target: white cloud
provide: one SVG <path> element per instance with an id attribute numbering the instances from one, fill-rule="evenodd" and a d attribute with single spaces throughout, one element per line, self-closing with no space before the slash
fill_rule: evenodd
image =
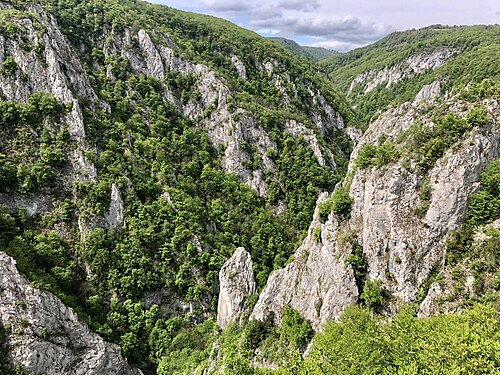
<path id="1" fill-rule="evenodd" d="M 267 35 L 278 35 L 280 32 L 280 30 L 274 29 L 259 29 L 254 31 L 260 34 Z"/>
<path id="2" fill-rule="evenodd" d="M 336 43 L 334 48 L 343 50 L 371 43 L 383 37 L 392 31 L 423 27 L 432 24 L 465 24 L 498 23 L 498 0 L 408 0 L 334 0 L 174 0 L 149 0 L 192 11 L 223 17 L 258 32 L 262 30 L 275 32 L 277 29 L 280 36 L 305 39 L 317 38 L 326 43 Z"/>
<path id="3" fill-rule="evenodd" d="M 311 1 L 303 0 L 283 0 L 279 2 L 277 6 L 280 8 L 288 10 L 294 10 L 298 11 L 311 12 L 319 8 L 320 4 L 318 0 L 309 0 Z"/>
<path id="4" fill-rule="evenodd" d="M 203 3 L 210 9 L 217 12 L 246 12 L 252 9 L 252 5 L 240 0 L 204 0 Z"/>
<path id="5" fill-rule="evenodd" d="M 369 43 L 381 38 L 394 30 L 391 26 L 370 22 L 366 22 L 356 17 L 348 16 L 341 18 L 329 18 L 290 16 L 289 17 L 254 20 L 250 21 L 249 26 L 254 29 L 267 28 L 272 27 L 280 30 L 280 34 L 285 36 L 290 35 L 304 35 L 312 37 L 319 37 L 330 40 L 358 45 Z"/>
<path id="6" fill-rule="evenodd" d="M 377 40 L 394 30 L 392 27 L 370 21 L 365 21 L 349 15 L 342 17 L 335 16 L 327 17 L 321 11 L 324 1 L 316 0 L 278 0 L 245 2 L 241 0 L 203 0 L 203 4 L 211 11 L 223 16 L 245 18 L 247 27 L 257 32 L 268 34 L 271 29 L 272 33 L 287 37 L 298 35 L 337 41 L 345 46 L 350 45 L 356 46 L 366 44 Z M 238 24 L 244 24 L 240 20 Z"/>

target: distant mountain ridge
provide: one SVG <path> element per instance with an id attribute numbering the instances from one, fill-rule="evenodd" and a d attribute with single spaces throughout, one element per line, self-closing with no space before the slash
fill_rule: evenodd
<path id="1" fill-rule="evenodd" d="M 305 57 L 311 59 L 315 61 L 321 61 L 336 55 L 340 54 L 340 52 L 333 50 L 331 50 L 321 47 L 302 46 L 292 40 L 286 38 L 278 37 L 269 37 L 268 39 L 280 44 L 287 49 L 299 56 Z"/>
<path id="2" fill-rule="evenodd" d="M 500 25 L 454 26 L 433 25 L 422 29 L 393 33 L 375 43 L 321 61 L 320 65 L 329 76 L 340 92 L 345 92 L 367 124 L 378 111 L 382 111 L 389 105 L 396 105 L 413 99 L 423 86 L 439 80 L 443 91 L 456 91 L 472 83 L 479 83 L 484 79 L 497 79 L 500 75 Z"/>

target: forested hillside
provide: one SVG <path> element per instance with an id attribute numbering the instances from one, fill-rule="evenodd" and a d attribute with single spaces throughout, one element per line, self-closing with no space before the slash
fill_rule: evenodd
<path id="1" fill-rule="evenodd" d="M 352 143 L 344 129 L 357 123 L 346 102 L 316 70 L 272 42 L 217 18 L 187 13 L 139 1 L 17 1 L 1 3 L 0 57 L 2 68 L 0 81 L 1 131 L 0 150 L 1 250 L 14 257 L 20 270 L 37 286 L 57 295 L 106 340 L 119 344 L 128 360 L 148 371 L 154 371 L 160 359 L 176 346 L 167 339 L 203 320 L 209 328 L 217 305 L 218 271 L 237 246 L 244 246 L 252 255 L 258 285 L 261 289 L 271 271 L 284 265 L 305 233 L 319 192 L 332 189 L 345 172 Z"/>
<path id="2" fill-rule="evenodd" d="M 497 373 L 500 366 L 500 301 L 500 235 L 499 26 L 435 27 L 393 34 L 374 44 L 321 62 L 329 77 L 319 71 L 317 63 L 298 56 L 272 41 L 223 20 L 135 0 L 0 0 L 0 367 L 1 374 L 277 374 Z"/>
<path id="3" fill-rule="evenodd" d="M 406 101 L 411 101 L 424 85 L 439 81 L 444 92 L 448 91 L 452 95 L 471 83 L 480 83 L 486 78 L 497 79 L 500 71 L 500 25 L 482 26 L 459 26 L 451 27 L 439 25 L 434 25 L 421 29 L 394 33 L 371 45 L 323 60 L 321 64 L 339 90 L 348 94 L 352 103 L 366 124 L 371 121 L 389 105 L 398 105 Z"/>

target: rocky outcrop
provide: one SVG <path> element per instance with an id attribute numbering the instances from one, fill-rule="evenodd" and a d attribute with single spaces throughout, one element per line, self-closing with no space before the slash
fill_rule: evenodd
<path id="1" fill-rule="evenodd" d="M 328 319 L 337 319 L 345 309 L 357 301 L 358 291 L 352 268 L 346 261 L 348 254 L 339 243 L 338 235 L 339 223 L 334 217 L 323 224 L 319 220 L 317 208 L 307 237 L 294 255 L 294 261 L 283 269 L 275 271 L 270 277 L 265 288 L 260 295 L 251 317 L 260 320 L 265 320 L 269 314 L 274 313 L 275 320 L 279 325 L 283 307 L 289 305 L 299 311 L 303 317 L 311 321 L 314 329 L 319 330 Z M 323 194 L 318 201 L 318 205 L 327 198 L 327 194 Z"/>
<path id="2" fill-rule="evenodd" d="M 491 129 L 474 130 L 455 150 L 449 150 L 429 173 L 430 203 L 425 216 L 421 219 L 413 212 L 422 202 L 418 195 L 423 178 L 415 174 L 409 174 L 405 168 L 398 164 L 388 166 L 383 173 L 376 169 L 360 171 L 355 174 L 350 191 L 353 203 L 350 221 L 359 228 L 361 242 L 368 265 L 368 278 L 373 279 L 380 279 L 393 296 L 404 302 L 411 301 L 433 266 L 444 264 L 444 249 L 443 242 L 450 231 L 458 229 L 464 217 L 469 198 L 476 190 L 481 172 L 490 161 L 500 156 L 500 133 Z"/>
<path id="3" fill-rule="evenodd" d="M 7 38 L 0 34 L 0 61 L 4 61 L 6 55 L 11 56 L 16 65 L 15 72 L 9 75 L 0 74 L 0 97 L 17 102 L 27 102 L 31 94 L 38 92 L 46 92 L 51 94 L 61 103 L 72 108 L 63 115 L 62 122 L 77 145 L 70 159 L 73 168 L 72 179 L 77 180 L 87 180 L 95 181 L 97 177 L 96 167 L 85 156 L 85 152 L 89 147 L 85 141 L 85 129 L 82 111 L 78 98 L 86 98 L 91 108 L 110 108 L 107 104 L 99 101 L 91 85 L 83 67 L 77 55 L 59 29 L 55 19 L 44 11 L 37 5 L 29 5 L 29 13 L 25 13 L 25 17 L 21 17 L 16 23 L 24 30 L 16 36 Z M 4 4 L 6 8 L 10 6 Z"/>
<path id="4" fill-rule="evenodd" d="M 357 85 L 361 85 L 363 93 L 368 93 L 381 84 L 385 84 L 385 88 L 389 88 L 401 80 L 436 69 L 444 65 L 448 59 L 456 55 L 459 51 L 449 48 L 437 50 L 430 53 L 424 53 L 412 56 L 400 63 L 392 66 L 387 66 L 380 70 L 369 70 L 358 75 L 352 82 L 347 95 L 351 95 Z"/>
<path id="5" fill-rule="evenodd" d="M 109 210 L 107 216 L 106 214 L 106 219 L 108 227 L 116 229 L 121 229 L 124 224 L 124 211 L 125 209 L 123 200 L 120 191 L 115 183 L 113 183 L 111 189 L 111 200 Z"/>
<path id="6" fill-rule="evenodd" d="M 235 67 L 240 78 L 244 79 L 248 79 L 247 78 L 246 68 L 244 64 L 236 55 L 232 55 L 231 58 L 231 60 Z"/>
<path id="7" fill-rule="evenodd" d="M 253 317 L 262 320 L 272 311 L 278 318 L 283 307 L 289 304 L 312 322 L 315 329 L 321 328 L 326 319 L 336 319 L 347 306 L 356 302 L 360 292 L 357 288 L 352 268 L 346 261 L 353 248 L 352 244 L 359 244 L 363 249 L 363 257 L 366 264 L 366 280 L 382 280 L 384 289 L 391 297 L 386 308 L 390 311 L 401 303 L 406 303 L 414 300 L 418 290 L 433 268 L 444 265 L 444 242 L 448 233 L 459 228 L 464 218 L 469 199 L 473 193 L 477 191 L 480 174 L 491 161 L 500 157 L 500 130 L 498 126 L 500 107 L 497 101 L 484 102 L 494 120 L 492 124 L 479 128 L 475 128 L 441 157 L 425 177 L 398 162 L 378 168 L 358 169 L 353 162 L 364 143 L 377 144 L 382 136 L 397 143 L 398 135 L 409 129 L 417 118 L 428 126 L 433 126 L 420 107 L 408 103 L 398 108 L 389 110 L 371 125 L 353 152 L 348 174 L 350 178 L 344 182 L 344 188 L 348 188 L 352 203 L 349 220 L 340 220 L 332 212 L 325 223 L 320 222 L 316 212 L 307 237 L 295 255 L 295 260 L 285 268 L 272 274 L 253 312 Z M 423 203 L 419 194 L 424 178 L 428 181 L 430 194 L 427 210 L 422 218 L 414 210 Z M 460 103 L 450 103 L 449 110 L 464 116 Z M 431 287 L 431 295 L 439 294 L 439 286 Z M 328 198 L 323 195 L 318 204 Z"/>
<path id="8" fill-rule="evenodd" d="M 9 349 L 9 358 L 12 363 L 20 364 L 27 372 L 52 374 L 83 375 L 103 375 L 107 374 L 140 375 L 141 371 L 131 368 L 121 354 L 118 346 L 106 342 L 99 336 L 91 332 L 87 325 L 79 321 L 75 313 L 52 294 L 33 288 L 27 278 L 18 272 L 15 261 L 4 253 L 0 252 L 0 325 L 8 328 L 7 345 Z"/>
<path id="9" fill-rule="evenodd" d="M 8 211 L 13 212 L 19 209 L 24 209 L 29 216 L 35 215 L 52 211 L 54 207 L 51 197 L 46 195 L 32 195 L 26 196 L 10 194 L 11 195 L 4 194 L 0 194 L 0 206 L 7 209 Z"/>
<path id="10" fill-rule="evenodd" d="M 319 141 L 317 136 L 313 130 L 299 123 L 295 120 L 288 120 L 285 125 L 285 130 L 295 137 L 302 136 L 307 143 L 309 144 L 318 162 L 322 166 L 330 166 L 331 168 L 335 168 L 335 162 L 333 158 L 333 155 L 330 150 L 326 149 L 326 158 L 320 146 Z"/>
<path id="11" fill-rule="evenodd" d="M 220 290 L 218 303 L 217 316 L 217 322 L 221 328 L 225 328 L 239 317 L 245 312 L 245 302 L 247 298 L 256 292 L 256 286 L 254 278 L 252 261 L 249 253 L 244 248 L 240 247 L 236 251 L 231 258 L 226 261 L 219 273 Z"/>
<path id="12" fill-rule="evenodd" d="M 495 269 L 484 269 L 480 272 L 482 280 L 476 284 L 477 270 L 477 266 L 473 264 L 480 259 L 474 256 L 466 258 L 458 264 L 444 269 L 435 277 L 436 281 L 431 284 L 425 297 L 419 307 L 418 314 L 419 317 L 428 317 L 443 313 L 448 314 L 458 312 L 470 303 L 469 299 L 487 295 L 497 289 L 495 284 L 491 282 L 495 279 Z M 500 230 L 500 219 L 487 225 L 477 228 L 474 235 L 474 240 L 472 244 L 472 251 L 480 253 L 483 245 L 492 239 L 491 230 Z M 489 280 L 485 284 L 485 280 Z"/>
<path id="13" fill-rule="evenodd" d="M 417 104 L 422 101 L 431 101 L 439 97 L 441 93 L 441 86 L 439 81 L 434 81 L 434 82 L 428 85 L 424 85 L 417 95 L 415 96 L 414 103 Z"/>
<path id="14" fill-rule="evenodd" d="M 242 181 L 263 196 L 267 195 L 268 187 L 264 174 L 271 175 L 276 174 L 276 165 L 266 154 L 267 149 L 276 147 L 257 117 L 244 109 L 236 107 L 227 83 L 205 65 L 192 63 L 176 55 L 172 41 L 165 34 L 156 34 L 155 37 L 165 42 L 155 44 L 147 31 L 138 29 L 136 36 L 131 28 L 126 28 L 123 34 L 114 34 L 112 43 L 105 46 L 104 52 L 107 57 L 128 59 L 133 70 L 139 74 L 148 74 L 162 81 L 166 93 L 164 97 L 182 112 L 185 116 L 198 120 L 214 146 L 225 150 L 222 160 L 224 171 L 236 174 Z M 314 154 L 321 165 L 336 168 L 332 150 L 325 147 L 321 150 L 319 137 L 326 136 L 332 128 L 343 129 L 345 125 L 342 117 L 326 100 L 326 98 L 308 82 L 307 87 L 313 104 L 310 115 L 315 128 L 311 130 L 291 119 L 285 119 L 285 126 L 295 137 L 303 135 L 305 141 L 313 150 Z M 281 92 L 285 107 L 290 101 L 290 94 L 284 89 L 289 85 L 294 86 L 293 93 L 297 95 L 295 84 L 285 69 L 278 61 L 271 59 L 263 64 L 257 63 L 259 68 L 267 73 L 275 86 Z M 164 78 L 173 72 L 186 76 L 192 76 L 195 80 L 194 84 L 200 95 L 199 99 L 191 98 L 184 103 L 179 99 L 179 94 L 165 83 Z M 231 60 L 240 78 L 247 79 L 247 68 L 238 56 L 231 54 Z M 254 147 L 255 153 L 251 155 L 243 145 Z M 132 42 L 135 37 L 138 41 L 138 48 L 133 47 Z M 256 160 L 259 160 L 259 166 L 247 167 Z M 107 73 L 112 79 L 111 66 Z"/>

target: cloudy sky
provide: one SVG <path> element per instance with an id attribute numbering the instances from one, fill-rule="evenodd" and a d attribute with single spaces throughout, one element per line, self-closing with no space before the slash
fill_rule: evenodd
<path id="1" fill-rule="evenodd" d="M 227 19 L 241 26 L 255 31 L 264 36 L 283 36 L 294 40 L 302 45 L 318 46 L 345 51 L 371 43 L 393 31 L 417 28 L 439 23 L 448 25 L 500 23 L 500 1 L 496 0 L 252 0 L 148 0 L 152 2 L 163 4 L 179 9 L 212 15 Z"/>

